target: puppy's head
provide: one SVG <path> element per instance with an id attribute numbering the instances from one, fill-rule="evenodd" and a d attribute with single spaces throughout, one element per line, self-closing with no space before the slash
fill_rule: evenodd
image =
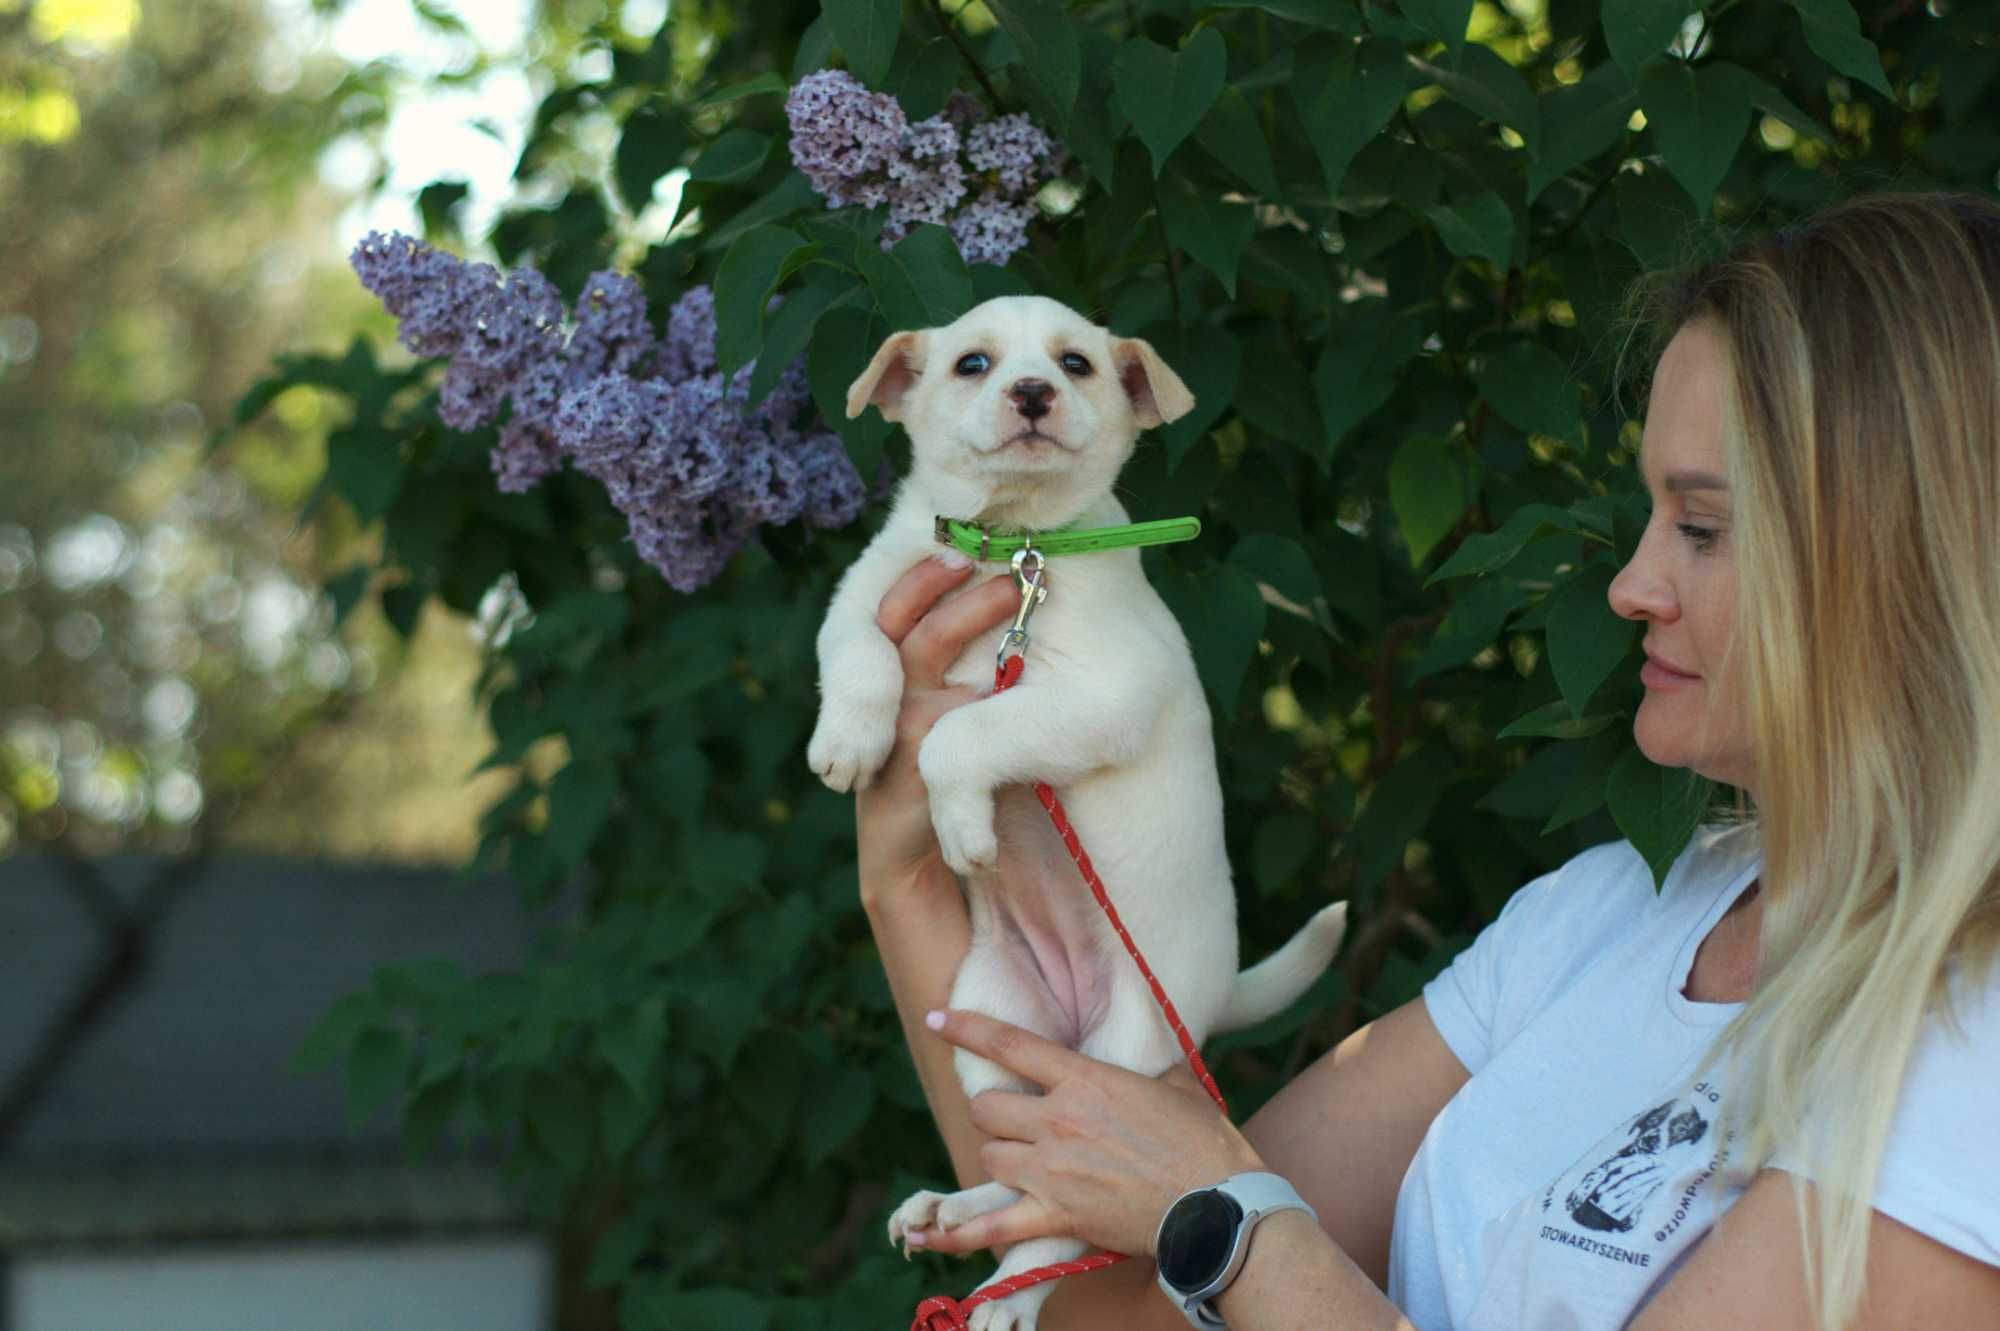
<path id="1" fill-rule="evenodd" d="M 1066 520 L 1109 487 L 1131 452 L 1139 430 L 1179 418 L 1195 404 L 1183 382 L 1144 340 L 1116 337 L 1055 300 L 1039 297 L 1004 297 L 985 302 L 945 327 L 893 334 L 849 389 L 846 409 L 851 419 L 874 403 L 886 419 L 904 424 L 913 446 L 913 472 L 932 475 L 986 510 L 978 495 L 1005 504 L 1012 519 L 1030 524 Z M 964 516 L 1004 516 L 985 510 Z"/>

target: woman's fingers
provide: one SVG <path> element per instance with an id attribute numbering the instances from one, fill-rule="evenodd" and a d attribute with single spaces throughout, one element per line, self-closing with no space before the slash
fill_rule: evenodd
<path id="1" fill-rule="evenodd" d="M 1046 1096 L 988 1089 L 973 1097 L 969 1104 L 971 1122 L 989 1137 L 1024 1142 L 1040 1140 L 1046 1116 Z"/>
<path id="2" fill-rule="evenodd" d="M 941 602 L 937 598 L 964 579 L 964 571 L 947 569 L 927 558 L 895 585 L 883 601 L 877 622 L 900 649 L 908 689 L 935 689 L 944 686 L 944 673 L 974 638 L 1010 620 L 1020 602 L 1009 578 L 991 578 L 964 594 Z"/>
<path id="3" fill-rule="evenodd" d="M 1094 1065 L 1095 1060 L 1020 1027 L 975 1012 L 963 1010 L 938 1010 L 927 1014 L 926 1025 L 949 1042 L 984 1057 L 1046 1089 Z"/>
<path id="4" fill-rule="evenodd" d="M 922 1248 L 947 1253 L 962 1254 L 1041 1237 L 1067 1236 L 1067 1231 L 1043 1204 L 1029 1195 L 1009 1205 L 973 1218 L 949 1230 L 927 1230 L 922 1233 Z"/>

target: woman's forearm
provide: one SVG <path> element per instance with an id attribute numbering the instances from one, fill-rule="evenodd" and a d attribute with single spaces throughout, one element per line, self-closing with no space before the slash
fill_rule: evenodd
<path id="1" fill-rule="evenodd" d="M 1244 1267 L 1213 1305 L 1233 1331 L 1304 1331 L 1307 1327 L 1329 1331 L 1415 1331 L 1414 1327 L 1373 1282 L 1306 1213 L 1294 1210 L 1276 1213 L 1261 1221 L 1253 1231 Z"/>
<path id="2" fill-rule="evenodd" d="M 955 1071 L 952 1048 L 936 1038 L 922 1025 L 926 1012 L 947 1006 L 954 978 L 970 944 L 970 926 L 959 881 L 939 859 L 917 868 L 874 864 L 865 853 L 860 868 L 862 904 L 874 936 L 916 1072 L 962 1187 L 985 1181 L 978 1154 L 983 1137 L 971 1123 L 968 1102 Z"/>

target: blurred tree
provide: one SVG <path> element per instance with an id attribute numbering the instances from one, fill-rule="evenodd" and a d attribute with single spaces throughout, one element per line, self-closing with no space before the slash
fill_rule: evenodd
<path id="1" fill-rule="evenodd" d="M 0 463 L 0 854 L 38 842 L 91 854 L 133 843 L 173 849 L 227 815 L 226 839 L 311 853 L 458 859 L 470 843 L 480 795 L 461 780 L 482 749 L 477 725 L 458 705 L 477 662 L 464 626 L 441 622 L 408 648 L 371 614 L 338 637 L 319 587 L 322 549 L 348 533 L 299 524 L 296 510 L 323 467 L 324 404 L 308 390 L 293 394 L 213 461 L 206 442 L 236 396 L 275 352 L 344 336 L 369 309 L 340 266 L 333 225 L 345 200 L 320 181 L 322 154 L 341 137 L 379 135 L 389 118 L 395 71 L 278 44 L 265 0 L 0 0 L 0 225 L 9 241 L 0 274 L 0 411 L 8 438 Z"/>

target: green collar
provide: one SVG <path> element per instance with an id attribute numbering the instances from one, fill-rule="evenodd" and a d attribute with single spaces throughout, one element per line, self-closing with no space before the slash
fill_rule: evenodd
<path id="1" fill-rule="evenodd" d="M 1046 556 L 1064 555 L 1178 542 L 1194 539 L 1202 528 L 1194 516 L 1099 528 L 1061 528 L 1045 532 L 993 532 L 978 524 L 937 515 L 934 529 L 935 539 L 978 561 L 1008 561 L 1015 552 L 1032 545 Z"/>

